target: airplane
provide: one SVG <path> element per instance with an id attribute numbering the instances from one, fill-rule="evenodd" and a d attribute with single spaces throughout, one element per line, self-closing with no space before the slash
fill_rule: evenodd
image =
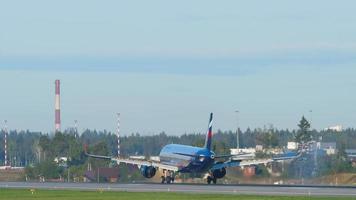
<path id="1" fill-rule="evenodd" d="M 207 180 L 207 184 L 217 183 L 217 179 L 223 178 L 226 174 L 226 168 L 231 167 L 241 167 L 262 164 L 266 164 L 274 161 L 274 159 L 249 160 L 243 159 L 237 159 L 236 155 L 217 155 L 211 150 L 213 133 L 212 129 L 213 121 L 213 113 L 210 113 L 210 117 L 204 147 L 199 147 L 176 144 L 169 144 L 163 147 L 159 155 L 160 161 L 140 160 L 120 158 L 120 156 L 116 157 L 98 155 L 88 154 L 85 147 L 85 154 L 90 157 L 102 159 L 107 159 L 117 163 L 117 164 L 124 163 L 134 165 L 138 167 L 142 175 L 146 178 L 153 178 L 159 169 L 163 171 L 163 174 L 161 183 L 165 183 L 169 184 L 174 182 L 175 173 L 195 173 L 204 174 L 208 173 Z M 288 159 L 293 159 L 294 157 L 289 156 L 287 157 L 279 156 L 277 160 Z M 222 159 L 226 161 L 219 161 Z"/>

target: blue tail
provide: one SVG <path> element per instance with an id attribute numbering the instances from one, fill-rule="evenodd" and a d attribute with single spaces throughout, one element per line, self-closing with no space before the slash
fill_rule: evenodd
<path id="1" fill-rule="evenodd" d="M 208 131 L 206 135 L 206 138 L 204 148 L 209 149 L 207 150 L 211 150 L 212 134 L 213 136 L 212 130 L 213 114 L 212 112 L 210 115 L 210 118 L 208 127 Z"/>

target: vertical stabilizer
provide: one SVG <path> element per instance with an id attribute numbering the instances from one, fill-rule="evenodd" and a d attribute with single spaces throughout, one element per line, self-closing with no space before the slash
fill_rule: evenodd
<path id="1" fill-rule="evenodd" d="M 213 135 L 212 130 L 213 116 L 213 112 L 212 114 L 211 112 L 209 121 L 208 130 L 206 136 L 206 138 L 204 148 L 205 148 L 209 150 L 211 150 L 212 136 Z"/>

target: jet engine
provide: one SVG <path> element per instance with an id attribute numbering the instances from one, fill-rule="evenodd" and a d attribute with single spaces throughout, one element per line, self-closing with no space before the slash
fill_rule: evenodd
<path id="1" fill-rule="evenodd" d="M 155 168 L 152 166 L 141 166 L 140 169 L 141 174 L 146 178 L 153 178 L 151 177 L 155 176 L 156 172 L 156 168 Z"/>
<path id="2" fill-rule="evenodd" d="M 226 174 L 226 169 L 224 168 L 220 168 L 222 169 L 217 169 L 212 172 L 213 177 L 218 179 L 223 178 Z"/>

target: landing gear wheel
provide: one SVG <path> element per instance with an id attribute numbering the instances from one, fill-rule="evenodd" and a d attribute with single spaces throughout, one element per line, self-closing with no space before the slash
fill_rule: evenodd
<path id="1" fill-rule="evenodd" d="M 213 184 L 216 184 L 217 183 L 217 179 L 216 178 L 212 178 Z"/>
<path id="2" fill-rule="evenodd" d="M 164 179 L 166 179 L 166 183 L 169 184 L 172 182 L 172 177 L 168 176 Z"/>
<path id="3" fill-rule="evenodd" d="M 211 184 L 212 179 L 209 175 L 207 178 L 207 183 L 210 184 Z"/>
<path id="4" fill-rule="evenodd" d="M 164 176 L 161 176 L 161 183 L 164 184 L 166 180 Z"/>

